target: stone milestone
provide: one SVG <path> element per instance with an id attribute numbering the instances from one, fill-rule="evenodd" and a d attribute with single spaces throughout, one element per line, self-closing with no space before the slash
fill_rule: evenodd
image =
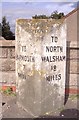
<path id="1" fill-rule="evenodd" d="M 66 66 L 66 22 L 63 20 L 53 20 L 49 19 L 44 20 L 40 19 L 34 20 L 36 19 L 28 19 L 26 20 L 22 19 L 18 19 L 16 23 L 16 70 L 17 82 L 18 98 L 18 102 L 31 116 L 32 117 L 51 116 L 54 116 L 59 114 L 60 110 L 63 106 L 64 105 L 65 93 Z"/>

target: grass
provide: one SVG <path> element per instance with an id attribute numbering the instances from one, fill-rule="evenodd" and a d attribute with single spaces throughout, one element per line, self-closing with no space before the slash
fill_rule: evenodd
<path id="1" fill-rule="evenodd" d="M 79 99 L 79 94 L 77 95 L 70 95 L 69 98 L 73 100 L 75 99 Z"/>

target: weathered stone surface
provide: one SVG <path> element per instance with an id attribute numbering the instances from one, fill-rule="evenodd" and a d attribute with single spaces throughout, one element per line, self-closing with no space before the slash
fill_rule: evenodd
<path id="1" fill-rule="evenodd" d="M 78 74 L 79 72 L 79 68 L 78 70 L 79 66 L 79 60 L 78 60 L 74 58 L 76 60 L 70 60 L 70 73 L 74 74 Z"/>
<path id="2" fill-rule="evenodd" d="M 18 102 L 34 117 L 39 116 L 43 116 L 59 114 L 57 113 L 61 111 L 59 109 L 64 105 L 65 87 L 65 76 L 66 70 L 65 72 L 66 60 L 66 26 L 65 22 L 61 21 L 58 21 L 56 22 L 52 20 L 18 20 L 16 26 L 16 58 L 17 62 L 16 67 L 17 75 L 16 73 L 17 78 L 18 90 Z M 57 46 L 59 47 L 56 48 L 56 46 Z M 55 45 L 55 48 L 52 47 L 54 47 Z"/>
<path id="3" fill-rule="evenodd" d="M 15 58 L 15 48 L 11 48 L 7 47 L 7 49 L 5 46 L 4 48 L 0 48 L 0 58 Z"/>
<path id="4" fill-rule="evenodd" d="M 16 83 L 16 80 L 15 71 L 13 72 L 14 71 L 10 72 L 6 71 L 8 72 L 0 72 L 0 83 L 5 83 L 3 84 L 9 85 L 7 84 L 11 85 Z"/>
<path id="5" fill-rule="evenodd" d="M 70 74 L 70 80 L 69 85 L 72 86 L 78 86 L 79 85 L 78 82 L 79 74 Z"/>
<path id="6" fill-rule="evenodd" d="M 8 57 L 11 58 L 15 58 L 15 48 L 8 48 Z"/>
<path id="7" fill-rule="evenodd" d="M 70 58 L 68 59 L 79 59 L 79 49 L 70 49 Z"/>
<path id="8" fill-rule="evenodd" d="M 1 47 L 5 46 L 6 48 L 6 46 L 10 47 L 11 45 L 11 47 L 14 46 L 15 46 L 15 40 L 4 40 L 0 39 L 0 46 L 3 46 Z"/>
<path id="9" fill-rule="evenodd" d="M 7 58 L 8 54 L 8 49 L 6 48 L 2 48 L 4 49 L 0 48 L 0 58 Z"/>
<path id="10" fill-rule="evenodd" d="M 3 86 L 4 84 L 7 85 L 9 84 L 10 86 L 13 82 L 15 84 L 16 83 L 15 68 L 15 40 L 0 40 L 0 83 L 4 83 Z"/>
<path id="11" fill-rule="evenodd" d="M 15 71 L 15 60 L 13 59 L 2 59 L 4 60 L 0 59 L 0 71 Z"/>

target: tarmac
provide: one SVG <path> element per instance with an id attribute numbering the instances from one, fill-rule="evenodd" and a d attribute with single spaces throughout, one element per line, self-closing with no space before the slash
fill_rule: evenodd
<path id="1" fill-rule="evenodd" d="M 2 94 L 2 120 L 6 120 L 5 119 L 9 120 L 9 119 L 11 120 L 11 118 L 15 118 L 16 120 L 19 119 L 23 118 L 21 119 L 25 118 L 29 120 L 30 118 L 33 119 L 37 119 L 32 117 L 34 116 L 32 116 L 27 112 L 20 106 L 17 105 L 17 96 L 8 95 L 4 94 Z M 64 106 L 64 107 L 61 111 L 59 116 L 50 116 L 52 117 L 46 116 L 47 117 L 43 116 L 42 118 L 39 117 L 37 117 L 41 119 L 44 118 L 46 119 L 47 118 L 49 120 L 49 118 L 53 119 L 54 117 L 54 120 L 58 118 L 58 120 L 61 118 L 64 118 L 62 119 L 67 118 L 65 119 L 69 118 L 73 118 L 73 120 L 74 120 L 76 119 L 74 118 L 79 119 L 79 110 L 78 106 L 79 100 L 79 96 L 75 95 L 70 95 L 67 100 L 65 105 Z"/>

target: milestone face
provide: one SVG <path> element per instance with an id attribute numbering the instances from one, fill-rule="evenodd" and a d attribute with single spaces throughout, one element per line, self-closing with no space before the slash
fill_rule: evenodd
<path id="1" fill-rule="evenodd" d="M 18 94 L 19 100 L 18 100 L 26 110 L 30 111 L 36 116 L 47 115 L 52 115 L 53 111 L 55 114 L 56 110 L 58 114 L 59 111 L 57 110 L 64 105 L 65 87 L 65 83 L 66 63 L 66 26 L 65 22 L 60 22 L 56 23 L 52 20 L 18 20 L 17 22 L 17 26 L 16 33 L 17 31 L 16 37 L 17 35 L 16 48 L 17 53 L 16 51 L 17 69 L 16 67 L 17 72 L 18 90 L 19 90 Z M 35 108 L 39 108 L 38 110 Z"/>

